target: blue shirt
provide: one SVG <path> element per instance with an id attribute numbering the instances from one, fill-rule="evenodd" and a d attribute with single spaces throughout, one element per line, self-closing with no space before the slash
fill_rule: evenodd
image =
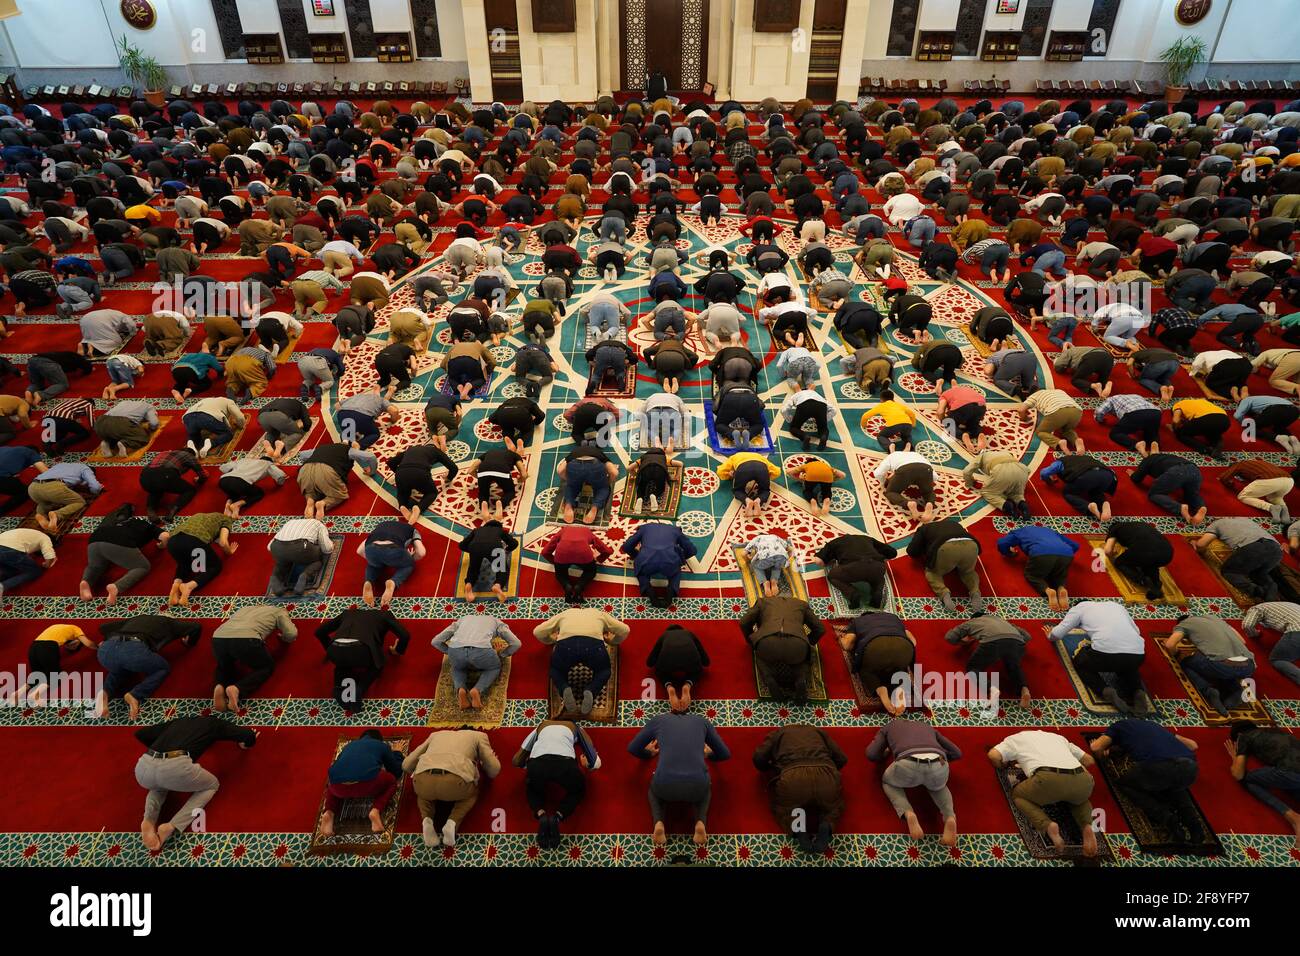
<path id="1" fill-rule="evenodd" d="M 0 476 L 11 477 L 42 460 L 43 456 L 38 450 L 30 446 L 0 446 Z"/>
<path id="2" fill-rule="evenodd" d="M 1174 734 L 1165 728 L 1148 720 L 1127 718 L 1116 721 L 1104 732 L 1112 741 L 1126 751 L 1139 763 L 1179 759 L 1195 759 L 1195 753 L 1176 738 Z"/>
<path id="3" fill-rule="evenodd" d="M 328 771 L 329 781 L 334 784 L 372 780 L 385 768 L 395 776 L 400 776 L 402 769 L 402 757 L 385 741 L 363 736 L 346 744 Z"/>
<path id="4" fill-rule="evenodd" d="M 693 542 L 675 525 L 663 523 L 650 523 L 640 525 L 637 530 L 623 545 L 621 551 L 634 557 L 634 568 L 639 572 L 662 568 L 678 571 L 685 561 L 697 555 L 697 550 Z"/>
<path id="5" fill-rule="evenodd" d="M 1293 400 L 1277 396 L 1261 395 L 1251 395 L 1240 401 L 1233 414 L 1235 419 L 1241 423 L 1248 415 L 1256 415 L 1265 408 L 1277 405 L 1291 405 Z"/>
<path id="6" fill-rule="evenodd" d="M 185 354 L 175 362 L 176 367 L 187 366 L 204 375 L 209 371 L 215 371 L 219 376 L 223 370 L 222 364 L 211 354 L 203 352 Z"/>
<path id="7" fill-rule="evenodd" d="M 92 470 L 86 465 L 74 462 L 63 462 L 52 466 L 46 471 L 36 477 L 33 481 L 61 481 L 69 485 L 83 485 L 93 494 L 98 494 L 103 490 L 101 485 L 97 480 Z"/>
<path id="8" fill-rule="evenodd" d="M 1079 544 L 1051 529 L 1036 525 L 1031 525 L 1016 529 L 998 540 L 997 547 L 1002 554 L 1009 556 L 1013 547 L 1018 548 L 1029 556 L 1038 556 L 1055 555 L 1072 557 L 1079 548 Z"/>

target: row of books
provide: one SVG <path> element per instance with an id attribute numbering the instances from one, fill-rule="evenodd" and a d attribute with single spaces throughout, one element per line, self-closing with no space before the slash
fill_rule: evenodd
<path id="1" fill-rule="evenodd" d="M 460 94 L 469 89 L 469 79 L 456 79 L 450 84 L 445 81 L 407 81 L 307 83 L 246 82 L 242 83 L 174 85 L 166 92 L 169 99 L 224 96 L 228 97 L 277 95 L 300 97 L 359 95 L 404 96 L 448 93 L 449 88 Z M 35 85 L 25 88 L 24 97 L 30 101 L 45 99 L 110 100 L 131 98 L 136 92 L 128 85 L 117 87 L 93 84 L 89 85 Z"/>

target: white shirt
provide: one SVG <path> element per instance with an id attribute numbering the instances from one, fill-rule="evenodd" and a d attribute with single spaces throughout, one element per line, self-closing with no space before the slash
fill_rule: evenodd
<path id="1" fill-rule="evenodd" d="M 1229 350 L 1214 350 L 1198 353 L 1191 365 L 1191 371 L 1193 375 L 1200 373 L 1208 373 L 1215 365 L 1226 360 L 1243 358 L 1239 353 Z"/>
<path id="2" fill-rule="evenodd" d="M 20 551 L 26 554 L 32 554 L 39 550 L 43 559 L 49 561 L 55 559 L 55 553 L 52 542 L 49 536 L 35 529 L 15 528 L 0 534 L 0 546 Z"/>
<path id="3" fill-rule="evenodd" d="M 914 451 L 895 451 L 886 456 L 872 473 L 877 480 L 883 482 L 888 475 L 902 466 L 913 463 L 919 463 L 930 465 L 929 461 L 922 455 Z"/>
<path id="4" fill-rule="evenodd" d="M 1016 763 L 1027 776 L 1031 776 L 1037 770 L 1043 767 L 1070 770 L 1081 767 L 1080 758 L 1084 755 L 1084 751 L 1061 735 L 1045 731 L 1031 730 L 1013 734 L 993 748 L 1006 763 Z"/>
<path id="5" fill-rule="evenodd" d="M 1083 630 L 1087 635 L 1094 651 L 1104 654 L 1143 654 L 1145 650 L 1145 641 L 1126 607 L 1117 601 L 1103 600 L 1090 600 L 1074 605 L 1058 625 L 1050 633 L 1051 640 L 1060 640 L 1072 630 Z"/>
<path id="6" fill-rule="evenodd" d="M 884 211 L 891 224 L 897 226 L 918 215 L 923 211 L 924 206 L 919 198 L 909 193 L 901 193 L 890 198 L 884 205 Z"/>
<path id="7" fill-rule="evenodd" d="M 364 261 L 364 257 L 354 244 L 345 240 L 337 239 L 325 243 L 319 251 L 320 253 L 331 252 L 343 253 L 358 262 Z"/>
<path id="8" fill-rule="evenodd" d="M 562 756 L 573 760 L 576 741 L 576 736 L 572 730 L 566 727 L 555 723 L 533 730 L 523 742 L 522 747 L 529 750 L 529 759 L 547 755 Z M 601 759 L 598 755 L 595 764 L 588 769 L 600 769 Z"/>

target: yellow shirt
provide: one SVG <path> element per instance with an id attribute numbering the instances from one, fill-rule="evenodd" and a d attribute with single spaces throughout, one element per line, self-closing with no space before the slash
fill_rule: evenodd
<path id="1" fill-rule="evenodd" d="M 881 416 L 887 428 L 903 424 L 916 424 L 916 415 L 912 410 L 903 404 L 893 401 L 887 401 L 880 403 L 864 412 L 861 422 L 862 427 L 866 427 L 868 422 L 872 417 Z"/>
<path id="2" fill-rule="evenodd" d="M 1194 419 L 1208 415 L 1217 414 L 1225 414 L 1223 409 L 1209 400 L 1203 399 L 1186 399 L 1175 404 L 1173 408 L 1181 413 L 1186 419 Z"/>
<path id="3" fill-rule="evenodd" d="M 815 483 L 829 483 L 835 480 L 834 469 L 827 463 L 819 459 L 814 458 L 803 465 L 800 470 L 802 480 Z"/>
<path id="4" fill-rule="evenodd" d="M 36 641 L 54 641 L 62 645 L 78 641 L 86 636 L 80 628 L 74 625 L 66 624 L 56 624 L 48 627 L 35 638 Z"/>
<path id="5" fill-rule="evenodd" d="M 779 468 L 764 456 L 753 452 L 739 452 L 731 456 L 719 466 L 717 472 L 719 477 L 725 480 L 733 477 L 737 468 L 750 461 L 758 461 L 764 463 L 767 467 L 770 478 L 774 479 L 780 476 Z"/>
<path id="6" fill-rule="evenodd" d="M 136 219 L 147 219 L 151 221 L 157 221 L 161 219 L 161 215 L 158 210 L 151 206 L 146 204 L 138 204 L 125 210 L 125 219 L 129 220 Z"/>

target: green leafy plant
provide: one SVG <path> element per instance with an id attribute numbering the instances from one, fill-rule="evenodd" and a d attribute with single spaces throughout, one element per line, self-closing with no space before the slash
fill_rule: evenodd
<path id="1" fill-rule="evenodd" d="M 1159 58 L 1166 64 L 1169 86 L 1183 86 L 1196 65 L 1205 60 L 1208 48 L 1204 39 L 1197 36 L 1183 36 L 1159 54 Z"/>
<path id="2" fill-rule="evenodd" d="M 120 41 L 119 63 L 126 77 L 135 85 L 146 91 L 155 91 L 163 88 L 167 78 L 166 72 L 155 57 L 146 54 L 138 47 L 131 44 L 125 34 Z"/>

